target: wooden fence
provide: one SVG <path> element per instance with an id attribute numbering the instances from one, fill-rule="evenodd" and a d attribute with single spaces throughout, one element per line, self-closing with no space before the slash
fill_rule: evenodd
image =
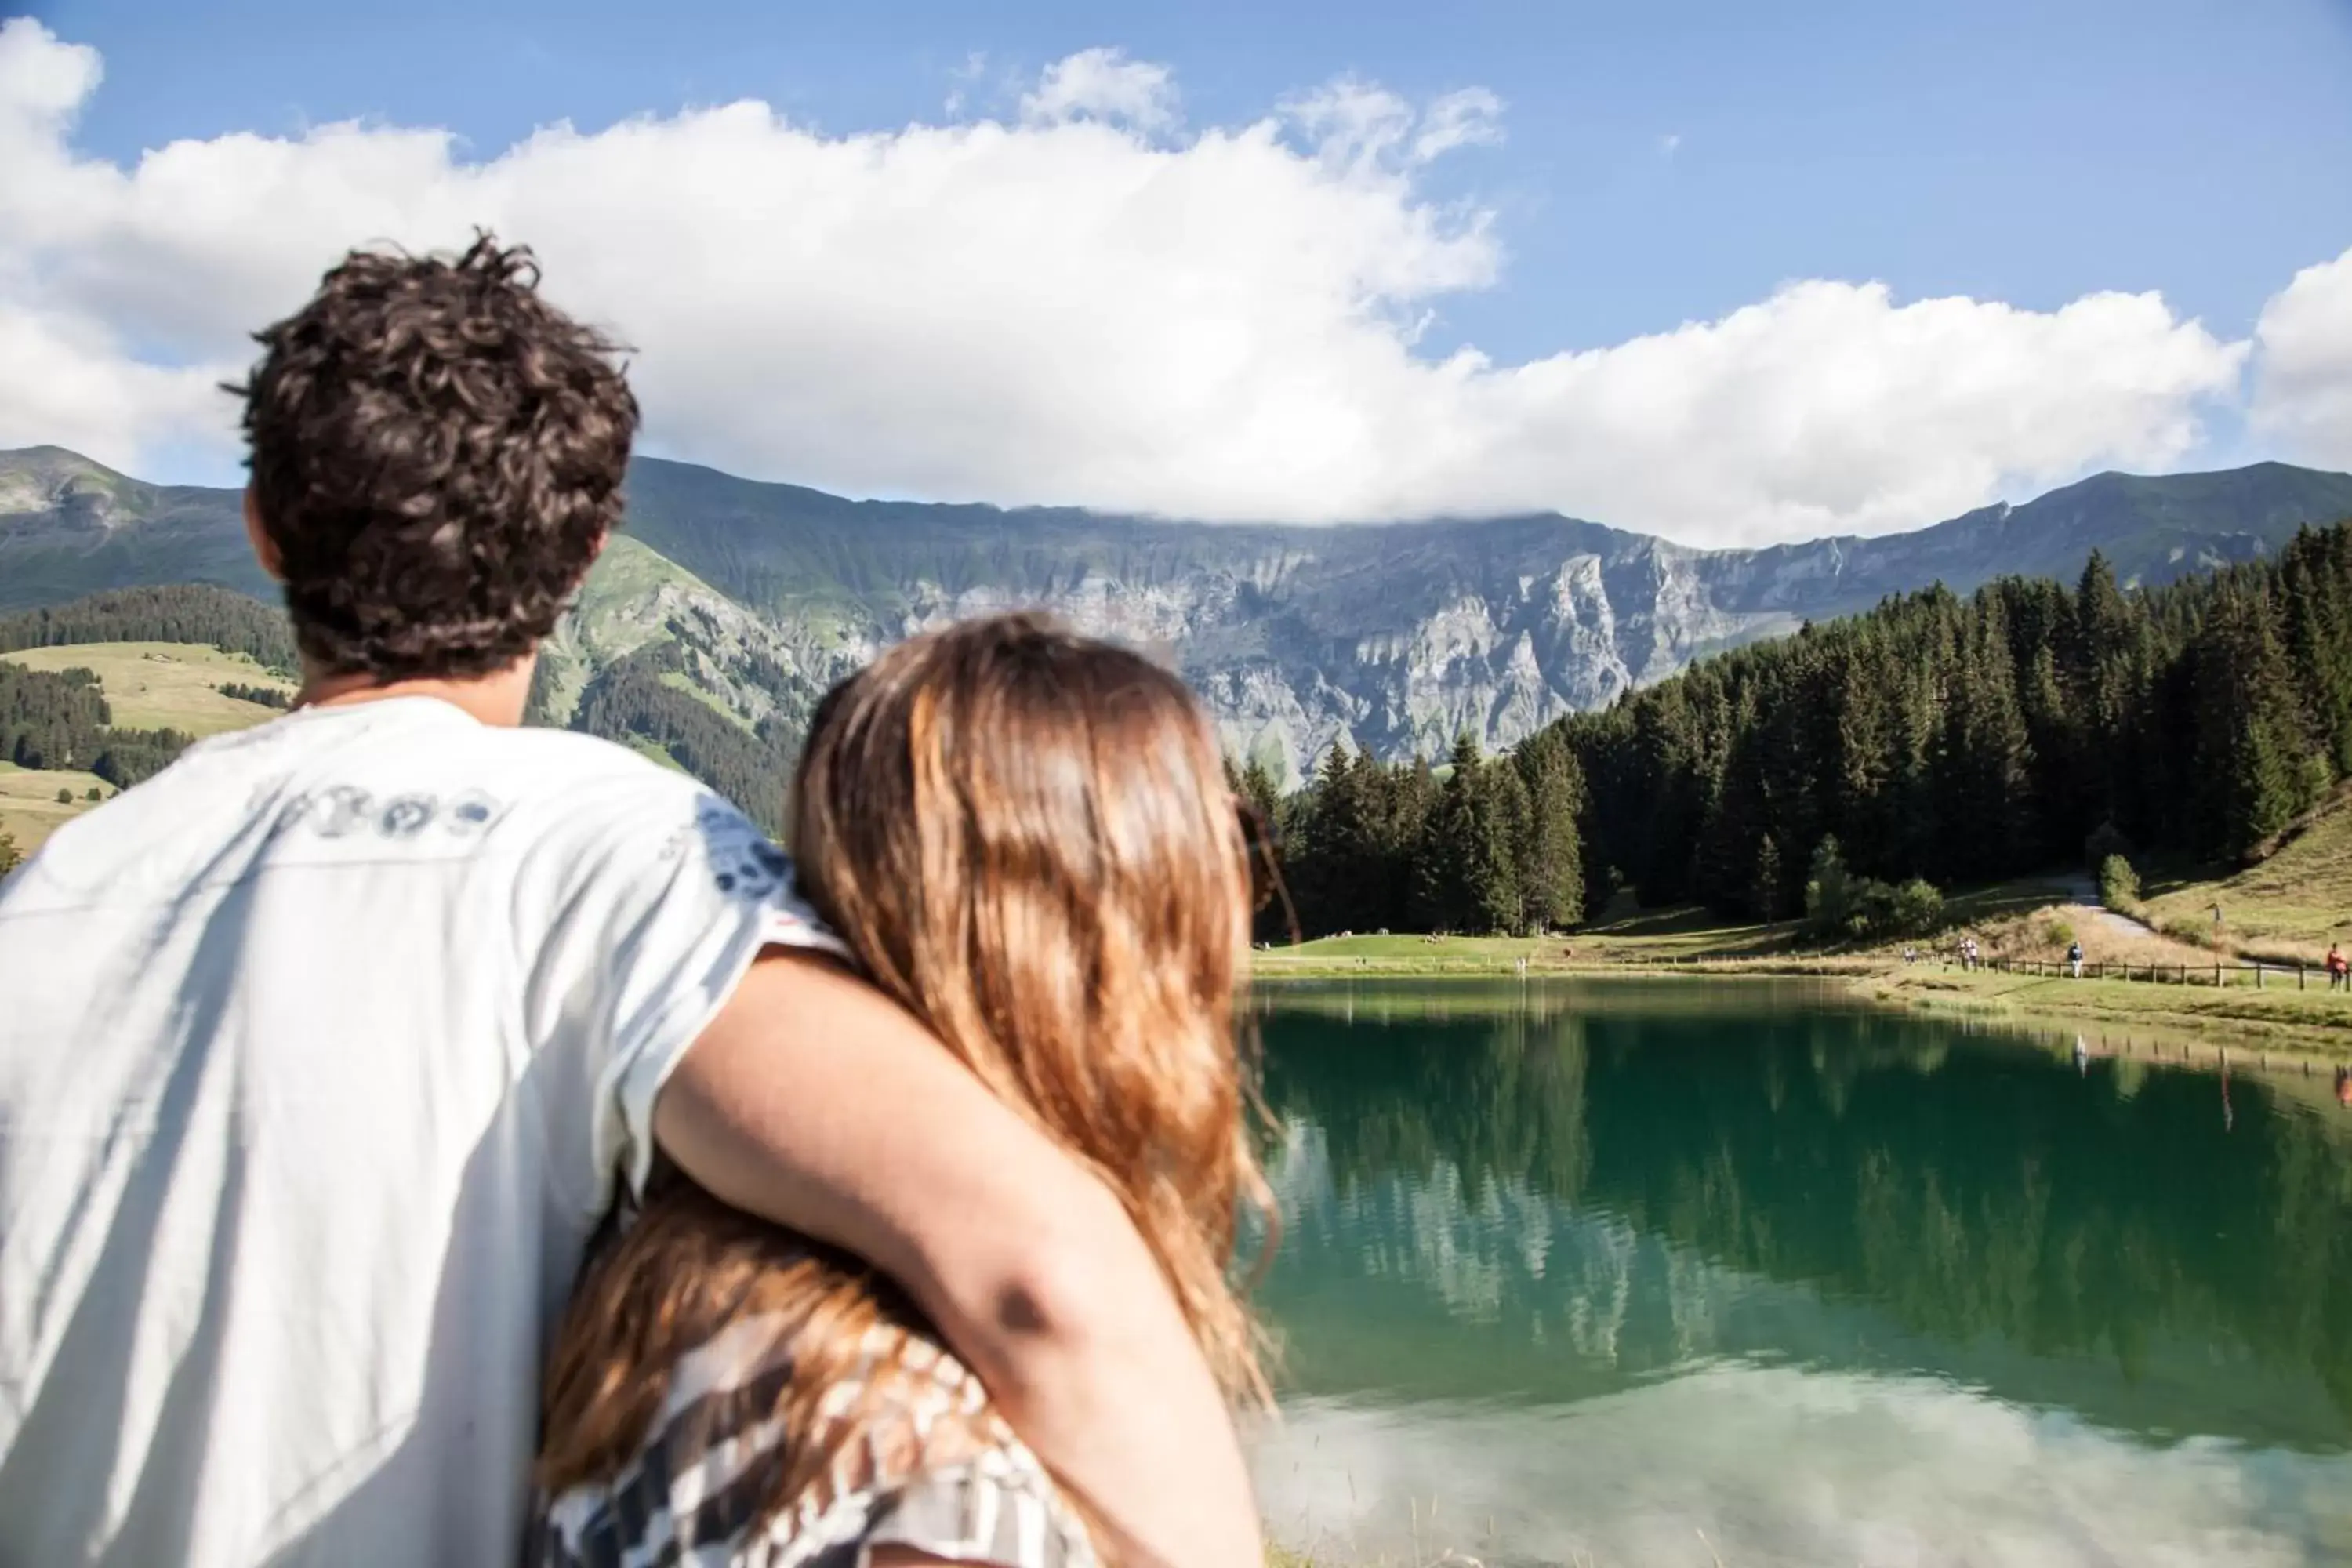
<path id="1" fill-rule="evenodd" d="M 2084 961 L 2080 978 L 2182 985 L 2273 987 L 2322 991 L 2329 989 L 2327 973 L 2322 965 L 2283 963 L 2275 961 L 2223 959 L 2210 963 L 2153 962 L 2107 963 Z M 1612 963 L 1650 966 L 1747 964 L 1758 970 L 1821 974 L 1874 973 L 1885 963 L 1883 959 L 1839 955 L 1762 954 L 1732 951 L 1664 955 L 1612 955 Z M 2073 965 L 2064 960 L 1984 958 L 1973 966 L 1979 971 L 2060 979 L 2073 975 Z M 1922 954 L 1914 964 L 1935 963 L 1945 971 L 1964 967 L 1948 952 Z M 2343 987 L 2352 998 L 2352 983 Z"/>
<path id="2" fill-rule="evenodd" d="M 2272 984 L 2301 990 L 2328 988 L 2328 976 L 2323 965 L 2284 964 L 2273 961 L 2218 959 L 2210 963 L 2178 962 L 2084 963 L 2080 978 L 2221 987 L 2231 984 L 2263 989 Z M 1977 968 L 1999 973 L 2059 978 L 2072 976 L 2074 967 L 2065 960 L 1990 958 L 1979 961 Z M 1939 953 L 1944 969 L 1953 968 L 1958 961 Z"/>

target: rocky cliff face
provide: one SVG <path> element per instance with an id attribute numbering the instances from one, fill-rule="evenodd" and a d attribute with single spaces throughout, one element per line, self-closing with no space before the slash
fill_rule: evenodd
<path id="1" fill-rule="evenodd" d="M 2298 526 L 2352 517 L 2352 478 L 2266 464 L 2229 473 L 2146 479 L 2104 474 L 2020 507 L 1993 507 L 1907 535 L 1711 552 L 1559 516 L 1320 528 L 1209 525 L 1057 510 L 859 501 L 646 458 L 632 472 L 628 542 L 601 563 L 553 649 L 565 700 L 600 664 L 660 637 L 681 640 L 696 694 L 747 723 L 807 700 L 890 641 L 960 616 L 1013 606 L 1045 606 L 1089 631 L 1154 647 L 1184 669 L 1213 709 L 1229 746 L 1297 778 L 1337 739 L 1393 757 L 1442 751 L 1465 728 L 1491 748 L 1507 746 L 1567 711 L 1601 705 L 1704 654 L 1938 582 L 1962 592 L 2004 572 L 2072 577 L 2094 547 L 2106 552 L 2126 581 L 2154 582 L 2272 550 Z M 135 583 L 204 580 L 268 593 L 246 557 L 235 491 L 146 486 L 53 448 L 0 455 L 0 609 Z"/>

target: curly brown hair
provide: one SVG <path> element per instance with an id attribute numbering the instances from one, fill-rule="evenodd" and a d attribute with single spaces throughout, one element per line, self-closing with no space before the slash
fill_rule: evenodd
<path id="1" fill-rule="evenodd" d="M 549 635 L 623 510 L 623 480 L 639 412 L 608 340 L 543 300 L 532 253 L 481 233 L 460 257 L 355 251 L 330 271 L 303 310 L 256 334 L 267 353 L 241 386 L 252 489 L 260 526 L 277 551 L 289 613 L 302 654 L 324 673 L 396 678 L 477 676 L 510 666 Z"/>

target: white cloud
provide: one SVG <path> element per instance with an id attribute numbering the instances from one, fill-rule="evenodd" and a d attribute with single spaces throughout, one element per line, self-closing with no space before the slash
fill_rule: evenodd
<path id="1" fill-rule="evenodd" d="M 2105 465 L 2159 468 L 2197 447 L 2202 405 L 2235 394 L 2246 350 L 2175 316 L 2157 296 L 2095 295 L 2047 312 L 1958 298 L 1900 302 L 1877 285 L 1803 281 L 1715 321 L 1521 363 L 1419 352 L 1420 331 L 1451 296 L 1496 284 L 1505 258 L 1490 212 L 1433 199 L 1420 184 L 1428 161 L 1498 136 L 1499 102 L 1475 89 L 1418 108 L 1380 87 L 1338 81 L 1251 123 L 1186 131 L 1165 68 L 1094 49 L 1047 69 L 1014 119 L 829 137 L 750 101 L 581 132 L 559 124 L 480 162 L 442 131 L 341 123 L 290 138 L 240 134 L 175 142 L 122 166 L 76 151 L 71 117 L 99 84 L 98 57 L 24 19 L 0 26 L 0 328 L 35 350 L 0 353 L 0 446 L 57 439 L 122 462 L 201 439 L 233 452 L 232 408 L 198 390 L 251 352 L 245 333 L 299 305 L 322 268 L 352 245 L 456 246 L 478 224 L 539 249 L 553 298 L 632 342 L 650 448 L 749 473 L 856 492 L 1054 503 L 1209 517 L 1320 520 L 1554 509 L 1709 544 L 1910 526 Z"/>
<path id="2" fill-rule="evenodd" d="M 2266 303 L 2254 332 L 2261 350 L 2251 421 L 2255 431 L 2274 440 L 2282 455 L 2326 466 L 2352 468 L 2352 248 L 2336 258 L 2299 271 L 2287 288 Z"/>
<path id="3" fill-rule="evenodd" d="M 1097 47 L 1074 54 L 1046 68 L 1035 90 L 1024 96 L 1021 106 L 1024 121 L 1050 126 L 1086 115 L 1150 132 L 1171 129 L 1178 119 L 1176 93 L 1169 68 L 1158 64 L 1129 60 L 1118 48 Z"/>
<path id="4" fill-rule="evenodd" d="M 1460 147 L 1500 143 L 1501 100 L 1484 89 L 1468 89 L 1444 95 L 1418 112 L 1403 98 L 1378 86 L 1345 78 L 1286 100 L 1283 107 L 1288 121 L 1307 137 L 1322 163 L 1331 170 L 1356 173 L 1385 167 L 1415 168 Z"/>
<path id="5" fill-rule="evenodd" d="M 141 363 L 89 321 L 71 318 L 48 319 L 0 300 L 0 447 L 41 444 L 66 446 L 113 467 L 137 472 L 142 457 L 188 435 L 218 438 L 226 429 L 226 400 L 217 389 L 221 379 L 243 367 L 230 361 L 204 367 L 167 368 Z"/>
<path id="6" fill-rule="evenodd" d="M 1484 89 L 1465 89 L 1443 96 L 1433 102 L 1423 115 L 1412 145 L 1414 161 L 1425 163 L 1462 146 L 1498 144 L 1504 140 L 1500 121 L 1503 106 L 1499 97 Z"/>

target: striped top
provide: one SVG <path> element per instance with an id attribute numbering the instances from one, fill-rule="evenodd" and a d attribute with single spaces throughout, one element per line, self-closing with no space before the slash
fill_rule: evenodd
<path id="1" fill-rule="evenodd" d="M 1097 1568 L 1092 1546 L 1042 1465 L 992 1411 L 977 1379 L 935 1343 L 892 1325 L 867 1333 L 858 1375 L 827 1393 L 823 1418 L 855 1420 L 858 1428 L 830 1480 L 761 1519 L 784 1457 L 775 1404 L 789 1377 L 792 1345 L 781 1319 L 752 1316 L 734 1322 L 681 1359 L 644 1445 L 616 1477 L 542 1500 L 525 1559 L 534 1568 L 864 1568 L 871 1549 L 894 1544 L 957 1562 L 1006 1568 Z"/>

